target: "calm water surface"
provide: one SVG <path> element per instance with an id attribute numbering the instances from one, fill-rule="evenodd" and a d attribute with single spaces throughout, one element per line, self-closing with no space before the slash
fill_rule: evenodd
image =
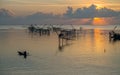
<path id="1" fill-rule="evenodd" d="M 56 33 L 53 33 L 49 36 L 40 36 L 36 34 L 37 35 L 31 36 L 26 30 L 22 29 L 10 29 L 12 28 L 5 30 L 7 29 L 0 29 L 0 75 L 120 75 L 120 41 L 113 42 L 111 41 L 110 43 L 108 36 L 109 28 L 103 26 L 101 27 L 90 27 L 92 28 L 80 32 L 79 37 L 76 37 L 75 40 L 70 41 L 69 40 L 67 45 L 66 43 L 64 47 L 61 51 L 58 47 L 58 39 Z M 30 54 L 31 55 L 26 58 L 28 59 L 24 59 L 22 56 L 18 56 L 16 52 L 20 50 L 25 50 L 29 52 Z M 89 26 L 85 26 L 87 27 L 89 28 Z"/>

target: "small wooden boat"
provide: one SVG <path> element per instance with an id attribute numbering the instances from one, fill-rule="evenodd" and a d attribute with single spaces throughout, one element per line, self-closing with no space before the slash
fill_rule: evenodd
<path id="1" fill-rule="evenodd" d="M 113 31 L 112 31 L 110 32 L 109 33 L 109 38 L 115 40 L 120 40 L 120 34 Z"/>
<path id="2" fill-rule="evenodd" d="M 17 52 L 19 56 L 24 56 L 24 58 L 28 58 L 26 57 L 30 54 L 28 52 L 24 51 L 19 51 Z"/>

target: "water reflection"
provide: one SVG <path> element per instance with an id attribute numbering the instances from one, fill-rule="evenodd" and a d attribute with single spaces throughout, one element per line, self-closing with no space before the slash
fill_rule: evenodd
<path id="1" fill-rule="evenodd" d="M 94 42 L 96 49 L 96 50 L 98 53 L 105 52 L 106 52 L 106 49 L 105 48 L 107 43 L 106 40 L 108 39 L 105 39 L 105 35 L 101 33 L 103 33 L 104 32 L 98 29 L 94 29 Z"/>
<path id="2" fill-rule="evenodd" d="M 79 39 L 78 39 L 74 41 L 75 43 L 72 45 L 77 45 L 79 46 L 75 48 L 75 47 L 73 48 L 77 50 L 78 48 L 79 50 L 79 47 L 83 49 L 85 48 L 89 48 L 87 49 L 88 51 L 91 50 L 99 54 L 102 54 L 107 52 L 107 48 L 106 48 L 108 44 L 108 40 L 107 42 L 108 38 L 106 35 L 105 31 L 98 29 L 90 29 L 82 31 L 85 33 L 80 33 Z M 58 50 L 61 52 L 63 52 L 66 47 L 70 46 L 71 48 L 71 44 L 67 42 L 68 43 L 60 44 L 59 42 L 58 46 Z M 71 43 L 73 43 L 73 42 L 72 40 Z"/>
<path id="3" fill-rule="evenodd" d="M 108 39 L 109 37 L 103 34 L 105 32 L 104 31 L 97 29 L 93 29 L 91 30 L 85 30 L 85 34 L 84 32 L 80 34 L 80 38 L 76 40 L 72 41 L 70 41 L 67 43 L 63 42 L 65 43 L 63 45 L 59 45 L 58 40 L 58 38 L 54 33 L 49 36 L 45 36 L 37 38 L 36 37 L 34 38 L 29 37 L 28 34 L 24 33 L 24 31 L 20 32 L 16 31 L 14 33 L 12 32 L 8 32 L 8 33 L 1 36 L 3 38 L 0 38 L 2 42 L 0 42 L 0 50 L 1 48 L 0 57 L 0 61 L 1 59 L 0 66 L 1 67 L 0 69 L 4 75 L 22 75 L 20 74 L 28 75 L 32 75 L 36 74 L 47 75 L 47 74 L 58 75 L 58 73 L 61 75 L 73 75 L 84 74 L 88 75 L 91 73 L 92 75 L 96 75 L 98 73 L 104 75 L 119 75 L 120 73 L 120 63 L 119 59 L 120 55 L 120 45 L 119 47 L 120 42 L 116 42 L 115 44 L 111 44 Z M 27 58 L 27 60 L 25 61 L 16 57 L 16 55 L 17 49 L 21 49 L 22 47 L 22 49 L 31 50 L 29 51 L 32 55 L 29 60 L 26 55 L 25 53 L 25 58 Z M 60 53 L 61 51 L 62 53 L 57 56 L 55 56 L 55 53 L 56 51 Z M 23 55 L 22 57 L 24 58 L 24 52 Z M 7 39 L 6 37 L 7 35 Z"/>
<path id="4" fill-rule="evenodd" d="M 65 47 L 67 47 L 73 44 L 69 43 L 66 43 L 63 45 L 64 44 L 60 45 L 59 43 L 58 48 L 58 50 L 61 52 L 63 52 Z"/>

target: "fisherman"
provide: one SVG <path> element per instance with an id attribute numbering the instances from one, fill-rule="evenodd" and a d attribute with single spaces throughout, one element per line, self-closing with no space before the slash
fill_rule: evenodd
<path id="1" fill-rule="evenodd" d="M 28 57 L 27 56 L 27 52 L 25 50 L 24 52 L 24 58 Z"/>
<path id="2" fill-rule="evenodd" d="M 36 28 L 31 24 L 31 26 L 29 28 L 28 26 L 29 32 L 33 33 L 34 32 Z"/>
<path id="3" fill-rule="evenodd" d="M 59 38 L 63 38 L 64 36 L 63 32 L 62 34 L 61 32 L 59 35 Z"/>

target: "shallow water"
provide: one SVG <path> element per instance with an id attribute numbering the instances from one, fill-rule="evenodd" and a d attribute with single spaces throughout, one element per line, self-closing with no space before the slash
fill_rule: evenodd
<path id="1" fill-rule="evenodd" d="M 58 39 L 56 33 L 53 33 L 49 36 L 43 35 L 45 36 L 33 35 L 33 36 L 29 34 L 26 30 L 22 29 L 1 29 L 0 32 L 0 75 L 120 75 L 120 59 L 119 61 L 120 53 L 120 41 L 116 41 L 116 42 L 109 41 L 108 33 L 109 31 L 109 27 L 107 30 L 106 27 L 102 26 L 102 30 L 101 27 L 92 27 L 89 29 L 84 30 L 80 32 L 79 36 L 75 38 L 75 39 L 71 41 L 71 40 L 66 44 L 64 43 L 65 46 L 64 46 L 62 50 L 59 49 L 58 44 Z M 20 50 L 25 50 L 29 52 L 30 54 L 31 55 L 26 58 L 28 59 L 24 59 L 22 56 L 18 56 L 17 51 L 19 51 Z M 89 28 L 87 25 L 86 28 L 88 27 Z"/>

